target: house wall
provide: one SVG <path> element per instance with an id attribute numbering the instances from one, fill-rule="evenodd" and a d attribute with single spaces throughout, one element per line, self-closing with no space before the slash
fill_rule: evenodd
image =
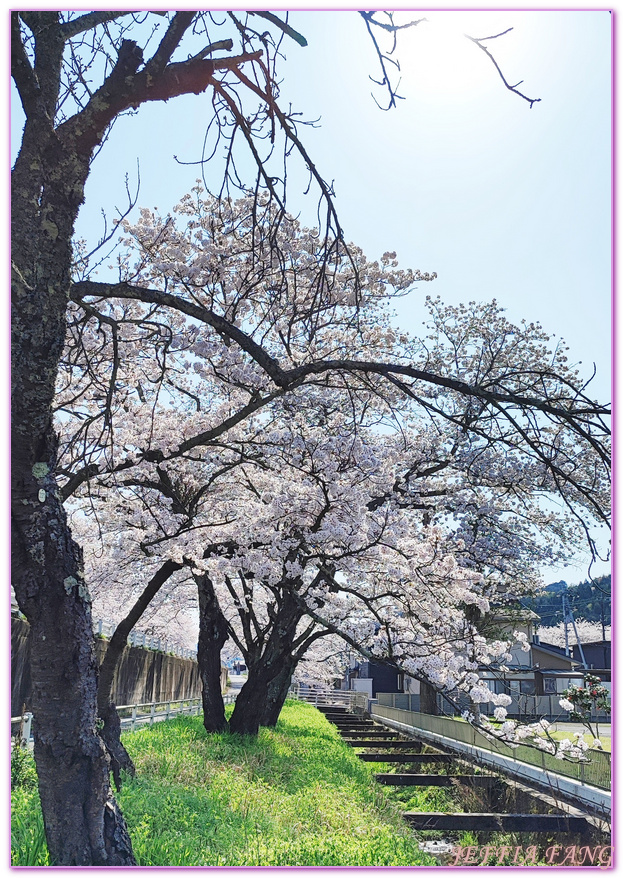
<path id="1" fill-rule="evenodd" d="M 553 670 L 566 670 L 571 668 L 573 657 L 569 657 L 562 655 L 557 655 L 550 651 L 541 650 L 537 644 L 532 644 L 532 649 L 533 661 L 541 667 Z M 575 660 L 572 665 L 575 666 Z"/>
<path id="2" fill-rule="evenodd" d="M 583 650 L 586 661 L 590 669 L 593 670 L 602 678 L 602 682 L 609 682 L 611 676 L 609 672 L 611 668 L 611 641 L 596 642 L 583 644 Z M 579 649 L 576 644 L 572 648 L 574 658 L 579 661 L 581 660 Z"/>

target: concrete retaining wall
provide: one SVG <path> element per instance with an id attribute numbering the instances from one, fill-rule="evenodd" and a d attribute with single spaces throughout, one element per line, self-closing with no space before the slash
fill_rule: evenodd
<path id="1" fill-rule="evenodd" d="M 119 663 L 113 687 L 113 700 L 118 705 L 201 697 L 201 684 L 197 662 L 137 647 L 126 647 Z M 29 625 L 25 620 L 12 616 L 11 621 L 11 716 L 20 716 L 24 703 L 28 711 L 31 686 L 30 670 Z M 96 639 L 97 660 L 102 660 L 107 648 L 107 640 Z"/>

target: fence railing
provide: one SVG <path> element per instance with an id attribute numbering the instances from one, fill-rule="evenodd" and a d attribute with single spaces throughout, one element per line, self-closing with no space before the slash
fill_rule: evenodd
<path id="1" fill-rule="evenodd" d="M 521 694 L 513 697 L 510 705 L 506 707 L 509 718 L 523 719 L 529 721 L 543 718 L 552 721 L 567 721 L 568 713 L 560 707 L 559 702 L 562 695 L 544 695 L 534 696 Z M 407 693 L 378 693 L 378 704 L 399 709 L 420 712 L 420 695 Z M 437 692 L 437 705 L 441 713 L 452 712 L 450 702 Z M 609 714 L 601 712 L 591 714 L 591 722 L 610 722 Z M 469 698 L 458 696 L 453 699 L 461 710 L 470 706 Z M 491 703 L 480 704 L 481 713 L 492 716 L 496 706 Z"/>
<path id="2" fill-rule="evenodd" d="M 196 660 L 197 656 L 197 651 L 183 647 L 178 643 L 169 639 L 155 636 L 132 630 L 128 637 L 128 644 L 131 646 L 142 647 L 155 650 L 161 652 L 172 654 L 178 657 Z M 93 628 L 96 635 L 107 637 L 111 637 L 116 629 L 116 624 L 110 620 L 96 619 L 93 623 Z"/>
<path id="3" fill-rule="evenodd" d="M 580 783 L 584 783 L 607 790 L 611 790 L 611 755 L 604 751 L 590 750 L 590 762 L 574 762 L 558 759 L 553 755 L 526 745 L 520 745 L 515 748 L 496 740 L 490 740 L 470 724 L 457 719 L 442 717 L 389 707 L 379 704 L 374 707 L 373 714 L 380 718 L 385 717 L 434 734 L 450 740 L 459 742 L 534 766 L 550 773 L 569 777 Z"/>
<path id="4" fill-rule="evenodd" d="M 182 715 L 198 715 L 203 707 L 201 698 L 160 701 L 117 706 L 117 710 L 123 731 L 133 731 L 140 727 L 173 718 Z M 19 737 L 20 746 L 28 746 L 32 739 L 32 729 L 34 718 L 32 712 L 27 712 L 21 717 L 11 717 L 11 731 L 12 739 Z M 224 704 L 230 704 L 235 701 L 237 692 L 223 694 Z"/>
<path id="5" fill-rule="evenodd" d="M 350 690 L 340 690 L 325 688 L 310 687 L 303 684 L 295 684 L 288 693 L 290 697 L 309 702 L 316 706 L 321 705 L 339 705 L 346 706 L 348 710 L 353 711 L 356 709 L 367 710 L 369 701 L 368 696 L 365 692 L 361 692 Z"/>

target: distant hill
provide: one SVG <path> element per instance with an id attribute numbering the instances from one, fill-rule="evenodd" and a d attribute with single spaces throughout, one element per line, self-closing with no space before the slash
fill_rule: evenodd
<path id="1" fill-rule="evenodd" d="M 563 580 L 549 584 L 544 589 L 549 592 L 559 592 L 567 590 L 569 587 L 566 581 Z"/>
<path id="2" fill-rule="evenodd" d="M 602 622 L 606 625 L 611 624 L 611 575 L 596 578 L 593 582 L 585 581 L 579 584 L 568 586 L 566 582 L 560 581 L 547 585 L 544 591 L 541 595 L 526 599 L 523 603 L 540 616 L 541 620 L 540 624 L 546 627 L 558 624 L 563 618 L 562 596 L 563 592 L 570 605 L 575 618 L 583 618 L 589 621 Z"/>

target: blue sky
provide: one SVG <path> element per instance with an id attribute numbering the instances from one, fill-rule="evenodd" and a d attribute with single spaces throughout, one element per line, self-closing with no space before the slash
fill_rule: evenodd
<path id="1" fill-rule="evenodd" d="M 389 112 L 379 111 L 371 97 L 370 75 L 377 76 L 376 60 L 362 22 L 355 12 L 291 12 L 290 22 L 308 38 L 308 48 L 287 42 L 281 96 L 309 119 L 320 118 L 320 127 L 303 129 L 304 142 L 324 177 L 334 181 L 341 221 L 348 237 L 362 247 L 370 258 L 395 249 L 402 265 L 437 272 L 439 279 L 399 305 L 400 323 L 416 331 L 422 315 L 418 300 L 432 292 L 448 302 L 496 299 L 508 309 L 509 319 L 540 320 L 547 330 L 569 342 L 572 360 L 599 367 L 594 391 L 602 400 L 610 394 L 610 135 L 610 14 L 606 12 L 423 12 L 428 21 L 400 35 L 397 53 L 402 69 L 400 93 L 405 99 Z M 92 238 L 102 230 L 101 210 L 114 217 L 114 207 L 124 205 L 124 172 L 134 182 L 138 157 L 141 177 L 139 204 L 167 211 L 192 184 L 199 170 L 178 165 L 172 156 L 187 162 L 198 160 L 210 107 L 209 96 L 191 96 L 161 105 L 150 105 L 117 123 L 102 154 L 95 162 L 79 224 L 79 233 Z M 521 89 L 542 101 L 532 107 L 505 89 L 490 60 L 462 35 L 486 36 L 513 27 L 510 33 L 489 44 L 509 81 L 524 80 Z M 292 175 L 291 206 L 312 212 L 314 203 L 302 197 L 304 181 Z"/>
<path id="2" fill-rule="evenodd" d="M 611 15 L 606 11 L 415 12 L 429 20 L 400 34 L 396 56 L 402 67 L 399 106 L 386 113 L 378 109 L 370 95 L 372 88 L 381 102 L 386 96 L 368 80 L 378 76 L 377 60 L 357 12 L 291 12 L 289 22 L 309 40 L 305 49 L 288 40 L 284 45 L 282 98 L 309 119 L 321 118 L 319 127 L 302 129 L 302 137 L 322 176 L 334 182 L 341 223 L 347 235 L 372 259 L 395 249 L 402 266 L 437 272 L 439 278 L 399 304 L 400 325 L 416 333 L 423 317 L 421 302 L 429 292 L 450 303 L 497 298 L 512 320 L 540 321 L 550 333 L 568 342 L 571 362 L 582 362 L 587 375 L 596 363 L 595 395 L 602 401 L 610 396 L 611 248 Z M 187 162 L 198 160 L 211 105 L 209 96 L 188 96 L 162 105 L 152 104 L 116 124 L 88 182 L 77 232 L 94 242 L 102 229 L 101 210 L 111 219 L 124 203 L 124 174 L 134 187 L 138 157 L 141 177 L 139 204 L 166 212 L 194 184 L 198 168 L 177 165 L 173 156 Z M 533 106 L 506 90 L 488 57 L 462 35 L 489 36 L 511 27 L 512 32 L 488 43 L 508 80 L 541 101 Z M 290 206 L 312 215 L 313 205 L 303 199 L 304 180 L 293 173 Z M 574 582 L 584 576 L 583 568 L 565 577 Z M 19 138 L 21 126 L 16 122 L 12 133 Z"/>

